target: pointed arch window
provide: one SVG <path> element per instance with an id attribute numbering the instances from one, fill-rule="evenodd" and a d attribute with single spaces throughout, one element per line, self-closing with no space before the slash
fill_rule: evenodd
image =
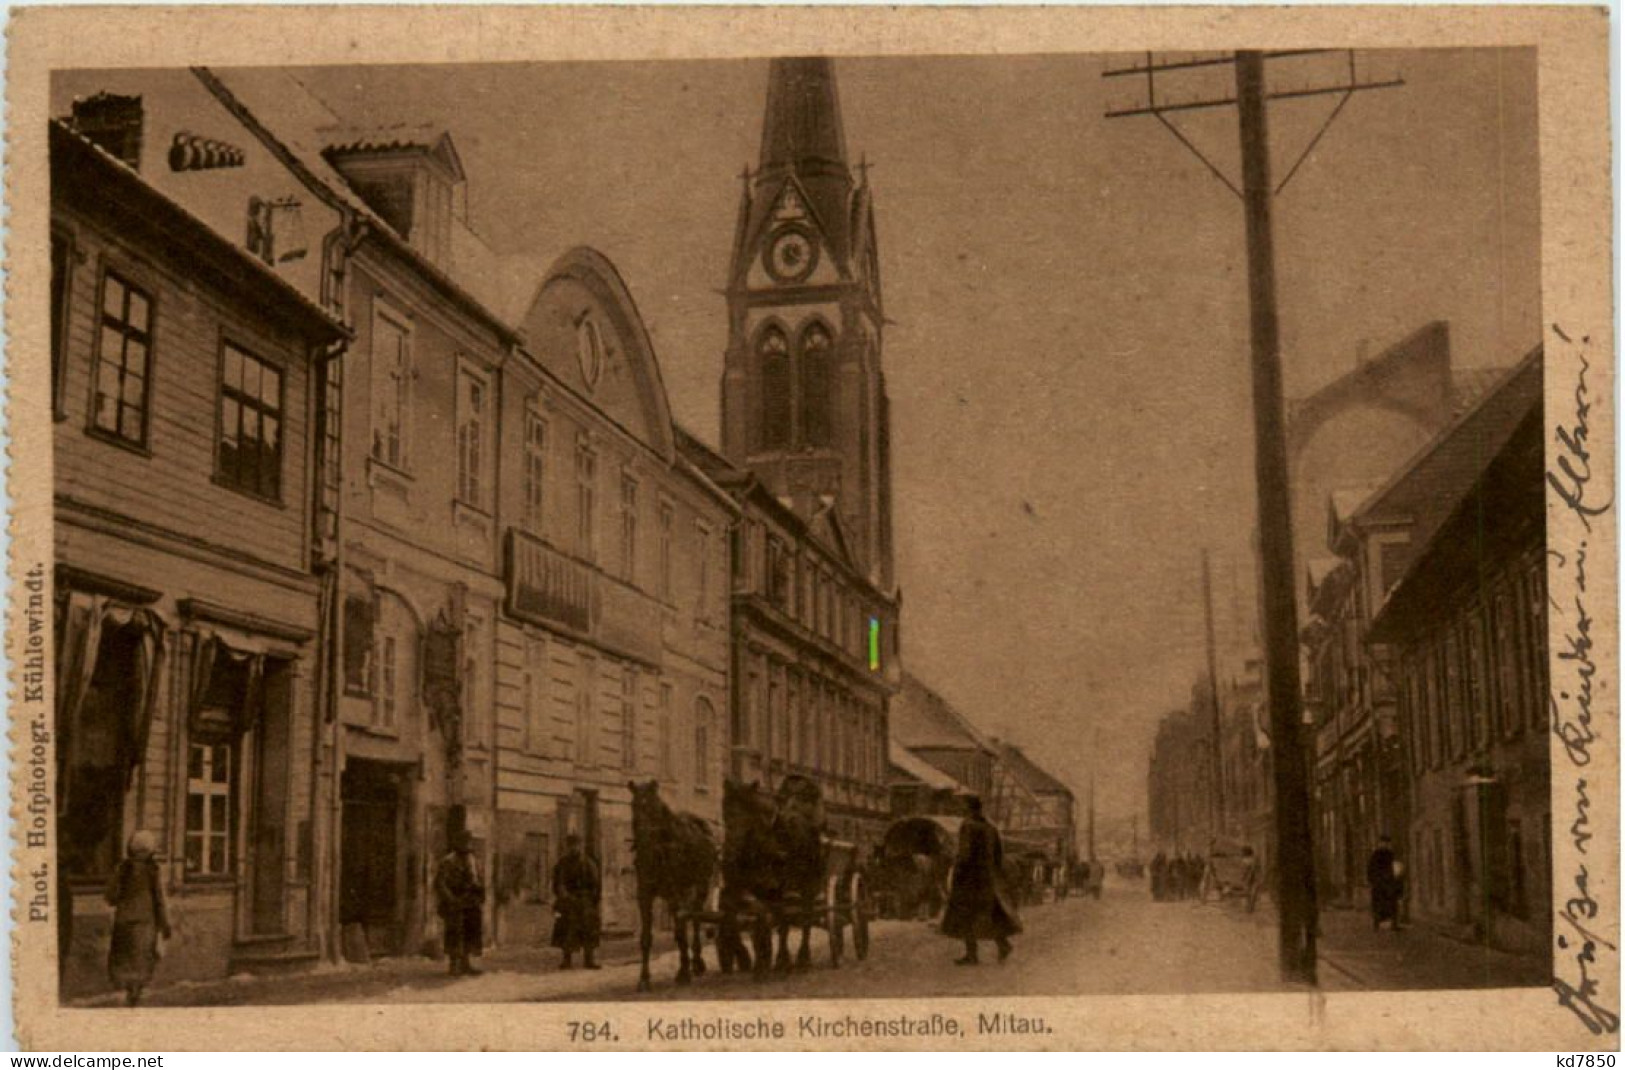
<path id="1" fill-rule="evenodd" d="M 801 381 L 801 422 L 805 445 L 819 447 L 829 445 L 832 437 L 831 414 L 831 335 L 822 323 L 814 322 L 802 332 L 798 353 Z"/>
<path id="2" fill-rule="evenodd" d="M 785 334 L 776 326 L 762 333 L 757 342 L 757 355 L 762 372 L 762 407 L 760 433 L 760 442 L 763 449 L 781 449 L 789 446 L 791 435 L 791 419 L 792 389 L 789 348 Z"/>

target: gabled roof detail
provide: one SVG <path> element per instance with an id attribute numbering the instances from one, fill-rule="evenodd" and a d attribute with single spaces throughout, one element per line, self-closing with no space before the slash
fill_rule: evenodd
<path id="1" fill-rule="evenodd" d="M 859 574 L 863 571 L 852 552 L 850 541 L 846 535 L 834 499 L 822 500 L 808 524 L 810 529 L 851 572 Z"/>
<path id="2" fill-rule="evenodd" d="M 310 96 L 299 82 L 275 68 L 238 68 L 218 70 L 193 66 L 192 72 L 212 94 L 274 153 L 321 199 L 351 214 L 380 238 L 393 252 L 411 262 L 425 278 L 509 343 L 519 338 L 511 322 L 474 293 L 456 269 L 448 272 L 415 249 L 366 203 L 323 152 L 324 138 L 319 131 L 334 128 L 334 114 L 311 98 L 300 108 L 285 107 L 290 95 Z M 259 114 L 274 112 L 283 117 L 273 128 Z"/>
<path id="3" fill-rule="evenodd" d="M 1542 393 L 1543 348 L 1537 347 L 1512 369 L 1501 372 L 1498 383 L 1482 395 L 1476 403 L 1430 441 L 1380 489 L 1368 497 L 1350 519 L 1351 524 L 1362 525 L 1396 517 L 1411 521 L 1411 544 L 1420 546 L 1431 538 L 1466 485 L 1471 482 L 1485 459 L 1495 455 L 1512 436 L 1531 404 L 1538 404 Z"/>
<path id="4" fill-rule="evenodd" d="M 1073 795 L 1072 789 L 1038 765 L 1017 746 L 1008 742 L 998 741 L 996 745 L 1001 759 L 1014 777 L 1029 791 L 1036 795 L 1055 794 Z"/>
<path id="5" fill-rule="evenodd" d="M 385 125 L 340 125 L 320 130 L 326 154 L 340 155 L 418 150 L 425 152 L 446 168 L 456 182 L 461 182 L 467 178 L 450 133 L 426 124 L 400 123 Z"/>
<path id="6" fill-rule="evenodd" d="M 905 670 L 900 691 L 893 699 L 889 711 L 891 737 L 905 747 L 916 750 L 943 749 L 973 750 L 996 756 L 997 750 L 970 722 L 942 697 Z"/>

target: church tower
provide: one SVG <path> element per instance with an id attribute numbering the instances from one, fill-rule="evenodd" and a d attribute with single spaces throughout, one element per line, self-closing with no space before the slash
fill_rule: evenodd
<path id="1" fill-rule="evenodd" d="M 729 337 L 722 387 L 723 448 L 730 461 L 755 473 L 765 486 L 810 523 L 833 515 L 859 567 L 883 590 L 893 586 L 888 404 L 881 367 L 883 316 L 873 213 L 866 166 L 860 163 L 856 180 L 848 159 L 832 60 L 822 58 L 773 59 L 758 164 L 745 173 L 727 287 Z"/>

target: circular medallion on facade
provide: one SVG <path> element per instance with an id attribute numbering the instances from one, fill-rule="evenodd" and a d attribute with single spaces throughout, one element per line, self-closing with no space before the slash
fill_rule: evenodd
<path id="1" fill-rule="evenodd" d="M 578 362 L 585 382 L 589 389 L 595 386 L 602 373 L 604 361 L 604 350 L 602 338 L 597 324 L 590 315 L 584 315 L 577 323 Z"/>
<path id="2" fill-rule="evenodd" d="M 809 277 L 816 265 L 818 257 L 818 247 L 810 233 L 799 227 L 786 227 L 778 232 L 771 241 L 765 256 L 765 265 L 770 275 L 777 281 L 783 283 L 798 283 Z"/>

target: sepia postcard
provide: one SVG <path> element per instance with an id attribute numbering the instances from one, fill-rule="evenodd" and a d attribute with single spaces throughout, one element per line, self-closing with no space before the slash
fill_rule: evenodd
<path id="1" fill-rule="evenodd" d="M 8 34 L 6 175 L 10 534 L 11 933 L 18 1043 L 29 1050 L 1618 1049 L 1620 1030 L 1616 435 L 1607 12 L 1577 8 L 287 7 L 15 8 Z"/>

